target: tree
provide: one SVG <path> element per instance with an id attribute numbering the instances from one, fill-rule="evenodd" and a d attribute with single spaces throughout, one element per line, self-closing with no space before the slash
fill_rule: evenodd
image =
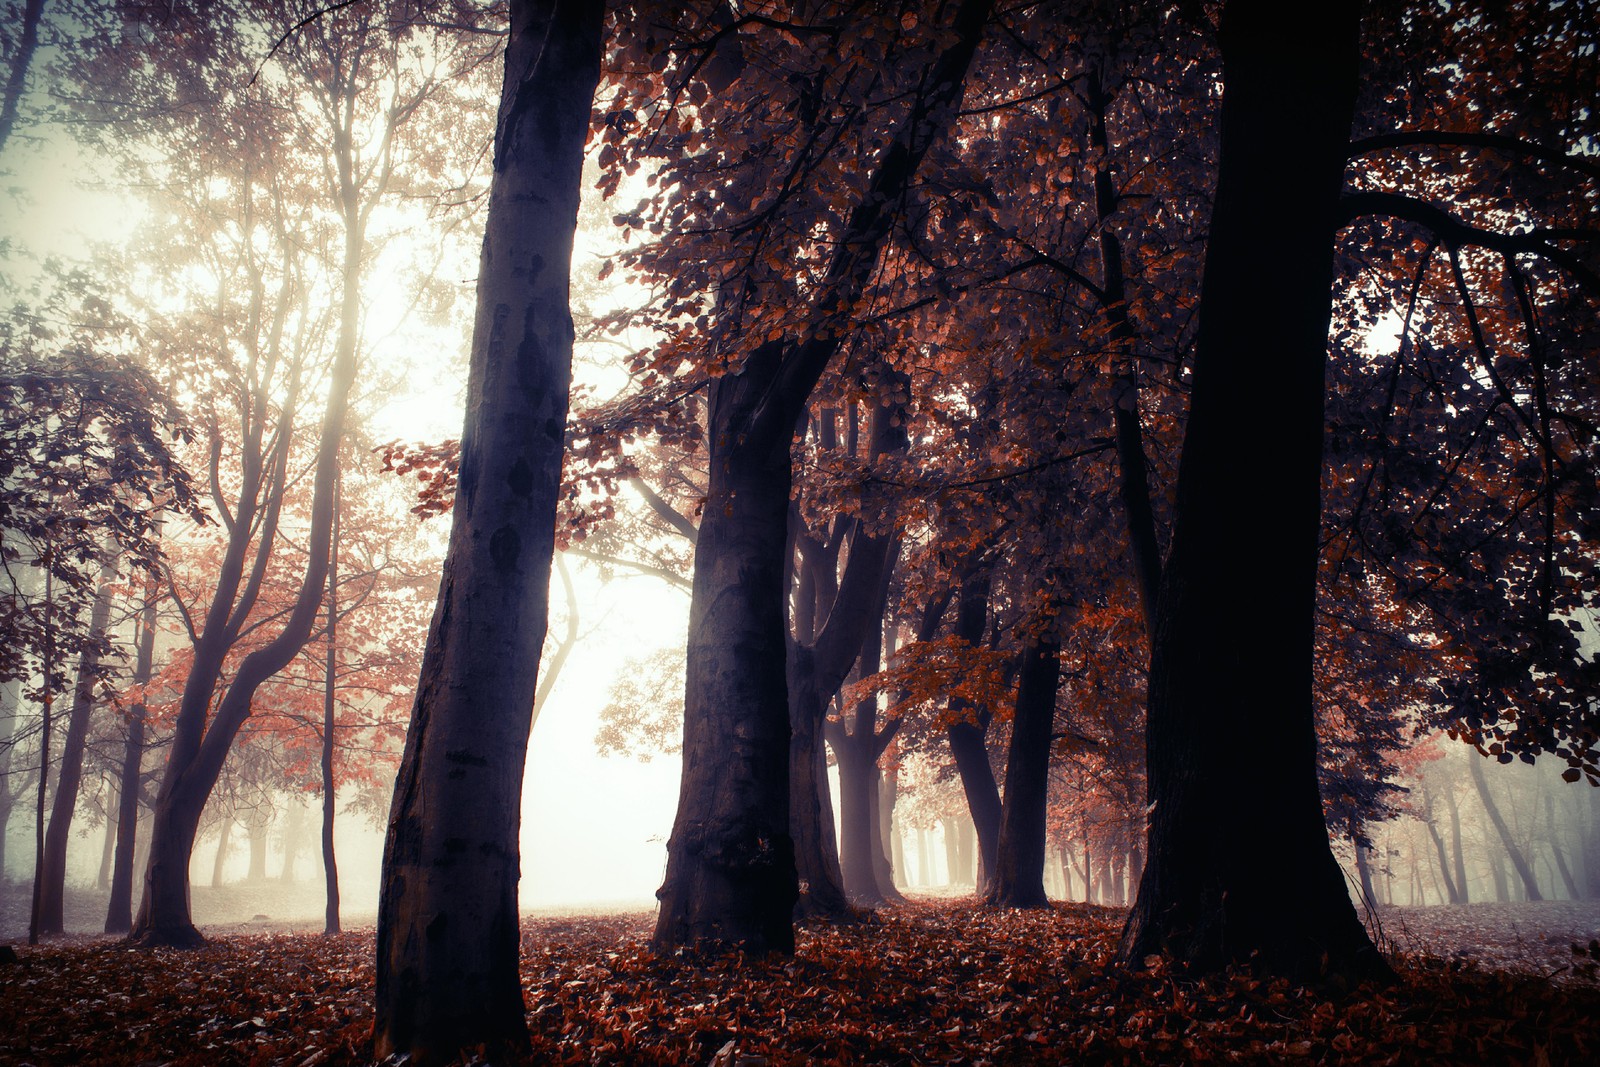
<path id="1" fill-rule="evenodd" d="M 92 715 L 97 705 L 97 691 L 101 688 L 102 658 L 110 648 L 109 629 L 117 566 L 115 552 L 105 552 L 88 625 L 88 640 L 79 655 L 74 689 L 60 761 L 51 815 L 35 874 L 33 918 L 30 927 L 30 942 L 36 942 L 40 935 L 63 933 L 66 861 L 70 830 L 79 800 L 85 749 Z M 43 787 L 48 767 L 41 768 L 41 791 Z"/>
<path id="2" fill-rule="evenodd" d="M 754 951 L 793 950 L 791 910 L 798 891 L 790 829 L 789 766 L 790 715 L 785 674 L 784 604 L 792 444 L 810 396 L 850 327 L 853 309 L 868 290 L 878 258 L 923 156 L 948 126 L 989 15 L 988 2 L 969 0 L 952 13 L 951 35 L 910 86 L 910 110 L 877 149 L 876 162 L 858 196 L 835 210 L 825 207 L 816 223 L 830 232 L 829 249 L 798 251 L 802 258 L 823 257 L 803 302 L 779 309 L 768 327 L 755 325 L 763 294 L 750 277 L 730 276 L 716 309 L 713 350 L 729 369 L 708 384 L 708 489 L 696 543 L 685 696 L 684 772 L 655 937 L 661 946 L 728 943 Z M 817 100 L 802 100 L 780 150 L 794 152 L 789 168 L 802 169 L 821 147 L 804 139 L 804 126 L 815 127 Z M 740 24 L 715 31 L 706 56 L 724 39 L 730 42 L 722 61 L 731 64 Z M 755 232 L 777 237 L 787 220 L 771 213 Z M 830 38 L 839 28 L 818 22 L 817 35 Z M 788 193 L 779 187 L 774 209 L 784 206 Z"/>
<path id="3" fill-rule="evenodd" d="M 1161 950 L 1202 969 L 1249 957 L 1266 970 L 1302 978 L 1379 976 L 1388 971 L 1355 914 L 1329 847 L 1317 785 L 1312 666 L 1324 389 L 1335 222 L 1356 93 L 1359 17 L 1355 3 L 1330 4 L 1290 30 L 1271 5 L 1253 0 L 1231 0 L 1223 14 L 1221 37 L 1224 82 L 1218 183 L 1207 244 L 1193 391 L 1179 470 L 1173 532 L 1157 601 L 1148 710 L 1149 856 L 1119 952 L 1129 962 Z M 1240 537 L 1239 516 L 1262 514 L 1261 480 L 1280 486 L 1259 537 Z"/>
<path id="4" fill-rule="evenodd" d="M 518 801 L 548 608 L 547 600 L 567 410 L 573 328 L 567 298 L 584 147 L 601 60 L 602 5 L 571 0 L 515 0 L 500 103 L 452 531 L 386 836 L 377 943 L 375 1051 L 379 1058 L 402 1053 L 418 1064 L 448 1063 L 466 1048 L 481 1047 L 493 1060 L 528 1046 L 517 964 Z"/>
<path id="5" fill-rule="evenodd" d="M 227 540 L 205 607 L 184 619 L 195 647 L 152 825 L 151 861 L 133 938 L 147 944 L 195 944 L 199 936 L 188 916 L 188 867 L 201 812 L 242 727 L 256 691 L 300 654 L 319 617 L 331 546 L 333 487 L 363 338 L 361 285 L 383 235 L 404 225 L 379 209 L 404 193 L 426 194 L 408 183 L 425 169 L 434 183 L 450 164 L 441 157 L 459 146 L 460 122 L 411 140 L 403 138 L 441 94 L 440 88 L 480 64 L 492 44 L 462 45 L 471 34 L 424 33 L 412 9 L 338 8 L 338 17 L 321 10 L 296 24 L 264 61 L 257 49 L 280 14 L 248 4 L 210 5 L 201 10 L 132 4 L 116 46 L 99 52 L 88 75 L 123 91 L 98 94 L 88 106 L 105 112 L 175 222 L 156 242 L 175 246 L 162 264 L 192 301 L 181 312 L 149 313 L 162 328 L 153 342 L 174 352 L 171 364 L 192 388 L 208 432 L 212 497 Z M 283 564 L 285 490 L 300 477 L 301 463 L 312 471 L 307 546 L 292 609 L 278 620 L 269 637 L 247 652 L 239 644 L 247 633 L 264 639 L 268 623 L 255 613 L 263 584 Z M 202 263 L 216 306 L 205 315 L 180 264 Z M 127 48 L 128 41 L 149 27 L 148 46 Z"/>

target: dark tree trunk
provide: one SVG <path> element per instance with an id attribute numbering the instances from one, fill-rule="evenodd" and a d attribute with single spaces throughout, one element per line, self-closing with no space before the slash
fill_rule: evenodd
<path id="1" fill-rule="evenodd" d="M 1329 973 L 1347 978 L 1390 974 L 1355 913 L 1329 843 L 1318 786 L 1312 676 L 1325 366 L 1332 280 L 1332 241 L 1356 89 L 1360 14 L 1353 0 L 1306 9 L 1294 22 L 1267 0 L 1229 0 L 1221 30 L 1224 74 L 1219 173 L 1208 241 L 1192 395 L 1178 479 L 1173 535 L 1157 604 L 1149 687 L 1147 758 L 1150 804 L 1148 861 L 1119 948 L 1125 962 L 1163 951 L 1200 971 L 1251 958 L 1264 971 L 1310 980 Z M 1268 538 L 1240 537 L 1241 523 L 1273 531 Z"/>
<path id="2" fill-rule="evenodd" d="M 147 709 L 142 699 L 130 706 L 122 762 L 116 823 L 117 839 L 105 928 L 107 934 L 128 933 L 132 923 L 132 893 L 137 832 L 139 800 Z M 146 586 L 144 605 L 140 616 L 133 683 L 142 694 L 152 675 L 157 615 L 160 596 L 158 585 L 153 581 Z"/>
<path id="3" fill-rule="evenodd" d="M 1002 807 L 1000 792 L 990 761 L 986 741 L 990 714 L 968 707 L 963 700 L 951 702 L 952 723 L 947 729 L 947 739 L 974 825 L 977 841 L 975 885 L 981 895 L 995 867 L 1000 830 Z M 955 634 L 974 648 L 982 646 L 987 627 L 993 564 L 981 560 L 965 576 L 961 585 Z"/>
<path id="4" fill-rule="evenodd" d="M 1535 875 L 1524 854 L 1511 833 L 1492 796 L 1479 759 L 1469 754 L 1468 761 L 1469 771 L 1483 806 L 1522 884 L 1526 899 L 1530 901 L 1541 901 L 1543 897 L 1540 892 Z"/>
<path id="5" fill-rule="evenodd" d="M 332 935 L 341 933 L 339 883 L 334 831 L 337 791 L 334 770 L 338 667 L 338 625 L 339 619 L 338 572 L 342 483 L 336 480 L 334 510 L 327 591 L 325 669 L 320 765 L 321 781 L 321 856 L 325 887 L 325 934 Z"/>
<path id="6" fill-rule="evenodd" d="M 758 351 L 742 372 L 713 382 L 709 415 L 709 489 L 697 538 L 687 661 L 683 773 L 655 937 L 659 945 L 737 944 L 753 951 L 793 951 L 792 912 L 798 893 L 794 846 L 790 832 L 790 719 L 786 678 L 786 639 L 782 609 L 789 500 L 791 423 L 751 435 L 783 346 L 771 343 Z"/>
<path id="7" fill-rule="evenodd" d="M 4 149 L 15 127 L 21 100 L 25 92 L 29 71 L 38 47 L 44 0 L 26 0 L 23 8 L 21 25 L 12 54 L 11 62 L 0 102 L 0 153 Z"/>
<path id="8" fill-rule="evenodd" d="M 378 920 L 374 1047 L 377 1058 L 401 1055 L 420 1066 L 453 1062 L 468 1048 L 494 1062 L 513 1060 L 528 1047 L 518 966 L 519 823 L 523 773 L 541 649 L 548 623 L 548 593 L 569 393 L 573 327 L 569 306 L 569 270 L 578 210 L 580 178 L 602 50 L 603 4 L 571 1 L 513 2 L 480 275 L 453 525 L 390 815 Z"/>
<path id="9" fill-rule="evenodd" d="M 103 643 L 107 637 L 116 567 L 114 559 L 107 559 L 102 564 L 96 598 L 91 610 L 89 632 L 91 644 L 80 654 L 72 704 L 69 713 L 39 878 L 37 927 L 40 935 L 64 933 L 64 883 L 70 831 L 77 804 L 89 727 L 96 701 L 95 692 L 99 679 Z"/>
<path id="10" fill-rule="evenodd" d="M 989 16 L 990 0 L 964 0 L 954 15 L 955 41 L 936 60 L 905 124 L 879 158 L 867 188 L 836 236 L 835 254 L 816 290 L 814 309 L 825 326 L 801 338 L 770 340 L 750 353 L 740 370 L 716 380 L 710 393 L 708 494 L 697 538 L 686 675 L 683 775 L 655 936 L 658 947 L 732 942 L 753 951 L 793 951 L 790 915 L 798 890 L 789 820 L 789 723 L 782 610 L 787 539 L 790 445 L 812 391 L 839 346 L 844 317 L 868 285 L 899 204 L 932 140 L 941 134 L 961 98 L 965 74 Z"/>
<path id="11" fill-rule="evenodd" d="M 801 917 L 838 919 L 849 915 L 850 905 L 845 894 L 836 840 L 832 830 L 832 806 L 823 736 L 824 724 L 831 696 L 818 691 L 813 651 L 808 647 L 790 646 L 788 670 L 788 704 L 792 731 L 789 757 L 790 831 L 794 846 L 799 893 L 795 913 Z"/>
<path id="12" fill-rule="evenodd" d="M 888 864 L 879 827 L 879 796 L 881 789 L 874 739 L 862 734 L 837 730 L 841 742 L 835 749 L 838 759 L 841 798 L 841 862 L 845 888 L 853 903 L 863 906 L 879 906 L 898 896 L 891 884 L 885 893 L 879 872 Z"/>
<path id="13" fill-rule="evenodd" d="M 1009 907 L 1048 907 L 1043 884 L 1049 761 L 1060 671 L 1059 644 L 1052 636 L 1029 642 L 1023 652 L 1007 762 L 1006 781 L 994 867 L 982 894 L 987 904 Z"/>

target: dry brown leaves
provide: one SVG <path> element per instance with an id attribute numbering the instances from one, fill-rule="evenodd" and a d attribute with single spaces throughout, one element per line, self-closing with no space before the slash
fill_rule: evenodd
<path id="1" fill-rule="evenodd" d="M 524 927 L 524 986 L 536 1063 L 706 1066 L 722 1049 L 737 1053 L 720 1061 L 787 1067 L 800 1064 L 1305 1063 L 1309 1064 L 1586 1063 L 1600 1059 L 1600 989 L 1586 979 L 1562 985 L 1427 959 L 1401 958 L 1401 988 L 1363 989 L 1336 1001 L 1237 972 L 1197 983 L 1178 979 L 1160 965 L 1135 974 L 1107 965 L 1121 913 L 1074 904 L 1040 912 L 1001 912 L 957 902 L 895 909 L 868 923 L 804 929 L 794 958 L 691 957 L 650 951 L 647 914 L 529 919 Z M 21 962 L 0 967 L 0 1062 L 46 1064 L 292 1064 L 315 1067 L 365 1063 L 371 1020 L 371 934 L 312 936 L 233 937 L 196 953 L 141 952 L 102 940 L 20 949 Z"/>

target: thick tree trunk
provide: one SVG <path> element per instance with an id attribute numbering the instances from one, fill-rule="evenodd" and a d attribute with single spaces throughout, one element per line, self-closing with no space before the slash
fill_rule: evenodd
<path id="1" fill-rule="evenodd" d="M 582 164 L 602 50 L 602 3 L 513 1 L 483 251 L 453 527 L 391 810 L 378 918 L 374 1045 L 377 1058 L 402 1055 L 421 1067 L 455 1061 L 468 1048 L 495 1062 L 512 1060 L 528 1046 L 518 966 L 519 801 L 541 649 L 548 623 L 548 595 L 569 391 L 573 328 L 569 305 L 569 278 Z"/>
<path id="2" fill-rule="evenodd" d="M 1355 912 L 1330 847 L 1318 788 L 1312 676 L 1325 365 L 1332 279 L 1332 238 L 1355 96 L 1359 29 L 1358 5 L 1351 0 L 1305 9 L 1294 22 L 1267 0 L 1229 0 L 1221 31 L 1224 73 L 1219 174 L 1208 242 L 1191 404 L 1180 466 L 1171 550 L 1162 575 L 1150 673 L 1147 749 L 1150 810 L 1148 862 L 1119 949 L 1125 962 L 1163 951 L 1202 971 L 1249 959 L 1265 971 L 1308 980 L 1331 974 L 1346 978 L 1390 975 Z M 1240 537 L 1241 523 L 1273 530 L 1266 538 Z"/>
<path id="3" fill-rule="evenodd" d="M 1048 907 L 1043 884 L 1049 761 L 1060 671 L 1059 642 L 1051 636 L 1031 641 L 1023 651 L 1018 693 L 1016 697 L 995 863 L 982 895 L 987 904 L 1009 907 Z"/>
<path id="4" fill-rule="evenodd" d="M 830 696 L 817 691 L 812 648 L 790 646 L 788 697 L 792 732 L 789 758 L 790 832 L 794 844 L 799 893 L 795 914 L 802 917 L 840 919 L 850 914 L 850 905 L 845 894 L 837 847 L 831 829 L 832 805 L 822 733 Z"/>
<path id="5" fill-rule="evenodd" d="M 789 426 L 773 427 L 756 438 L 748 434 L 783 349 L 772 343 L 759 350 L 741 373 L 718 379 L 711 387 L 708 494 L 696 542 L 694 584 L 688 639 L 682 783 L 654 940 L 661 946 L 735 944 L 753 951 L 793 951 L 792 912 L 798 893 L 794 846 L 790 832 L 789 760 L 791 729 L 786 678 L 786 640 L 782 610 L 790 482 Z"/>
<path id="6" fill-rule="evenodd" d="M 835 253 L 815 291 L 813 310 L 823 326 L 797 338 L 769 340 L 750 353 L 739 370 L 715 381 L 710 392 L 708 494 L 697 538 L 686 675 L 683 776 L 655 936 L 658 947 L 735 943 L 753 951 L 793 951 L 793 930 L 788 917 L 798 891 L 789 821 L 789 719 L 784 680 L 783 606 L 791 443 L 811 393 L 837 349 L 851 309 L 869 285 L 882 247 L 923 156 L 959 107 L 965 74 L 989 16 L 992 0 L 964 0 L 954 14 L 955 40 L 934 62 L 906 121 L 878 159 L 867 187 L 835 235 Z"/>
<path id="7" fill-rule="evenodd" d="M 107 934 L 128 933 L 132 923 L 132 894 L 138 818 L 139 797 L 147 713 L 145 703 L 140 699 L 130 706 L 122 762 L 116 822 L 116 847 L 105 928 Z M 146 586 L 144 605 L 140 616 L 133 683 L 141 694 L 152 676 L 157 614 L 160 596 L 158 585 L 153 581 Z"/>
<path id="8" fill-rule="evenodd" d="M 91 645 L 80 654 L 72 705 L 69 713 L 39 878 L 38 903 L 38 932 L 42 935 L 64 933 L 64 883 L 70 831 L 77 804 L 89 727 L 94 708 L 101 657 L 101 644 L 107 637 L 116 567 L 115 560 L 107 558 L 102 564 L 96 598 L 91 610 L 89 630 Z"/>
<path id="9" fill-rule="evenodd" d="M 1480 760 L 1469 755 L 1468 760 L 1469 771 L 1482 804 L 1522 884 L 1526 900 L 1539 901 L 1543 899 L 1538 886 L 1535 874 L 1511 832 L 1491 794 Z"/>

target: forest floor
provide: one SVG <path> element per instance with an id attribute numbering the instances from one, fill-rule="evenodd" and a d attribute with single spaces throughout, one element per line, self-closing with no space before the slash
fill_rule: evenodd
<path id="1" fill-rule="evenodd" d="M 745 1064 L 749 1067 L 849 1064 L 1427 1063 L 1582 1064 L 1600 1062 L 1600 986 L 1592 957 L 1573 953 L 1600 935 L 1600 906 L 1593 902 L 1386 909 L 1383 928 L 1403 983 L 1387 989 L 1363 987 L 1332 999 L 1239 972 L 1195 982 L 1170 974 L 1162 964 L 1134 973 L 1109 965 L 1122 912 L 1072 903 L 1037 912 L 1001 912 L 979 907 L 969 898 L 923 898 L 858 924 L 803 927 L 793 959 L 696 958 L 650 951 L 648 912 L 524 917 L 522 974 L 535 1064 Z M 366 1063 L 371 1023 L 372 929 L 327 938 L 315 933 L 260 933 L 212 927 L 213 944 L 193 952 L 131 950 L 115 939 L 75 936 L 34 947 L 16 944 L 17 961 L 0 964 L 0 1064 L 122 1064 L 127 1065 L 274 1064 L 327 1067 Z"/>

